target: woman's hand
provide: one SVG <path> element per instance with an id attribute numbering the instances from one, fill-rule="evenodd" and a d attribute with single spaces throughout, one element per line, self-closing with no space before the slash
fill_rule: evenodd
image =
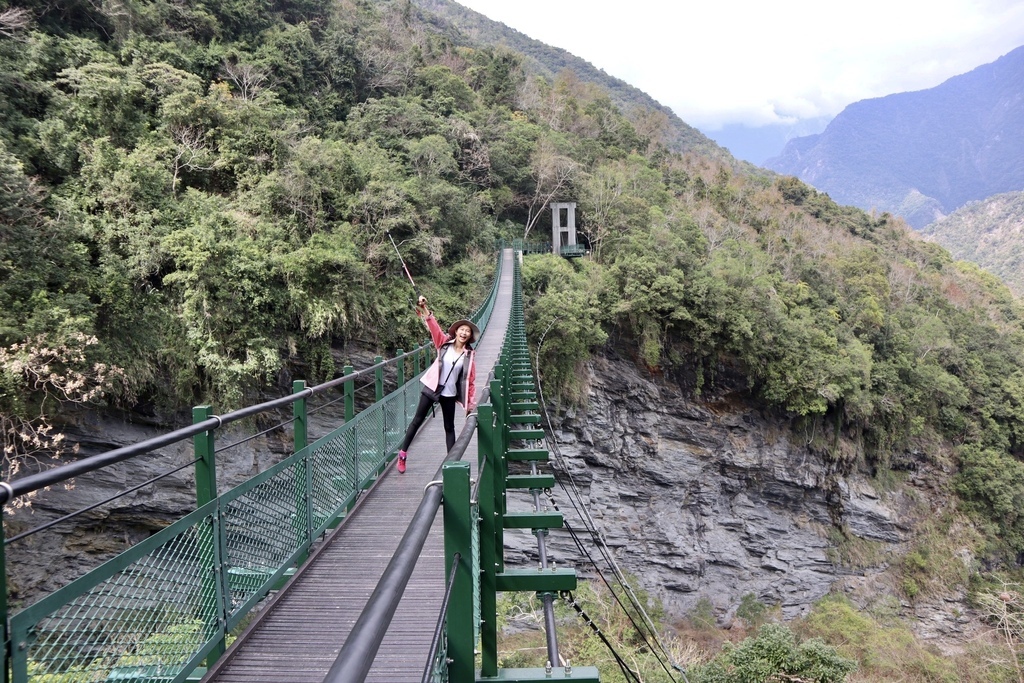
<path id="1" fill-rule="evenodd" d="M 427 300 L 425 296 L 420 295 L 418 299 L 417 304 L 418 309 L 417 314 L 422 317 L 430 314 L 430 312 L 427 308 Z"/>

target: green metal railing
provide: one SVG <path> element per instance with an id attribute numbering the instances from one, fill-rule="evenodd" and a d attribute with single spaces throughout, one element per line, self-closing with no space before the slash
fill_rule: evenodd
<path id="1" fill-rule="evenodd" d="M 552 252 L 552 245 L 548 242 L 527 242 L 522 239 L 517 238 L 510 241 L 511 248 L 516 252 L 523 255 L 530 254 L 544 254 Z"/>
<path id="2" fill-rule="evenodd" d="M 509 243 L 514 251 L 523 254 L 544 254 L 553 253 L 552 243 L 548 242 L 527 242 L 518 238 L 510 241 Z M 571 245 L 561 246 L 558 251 L 559 255 L 566 258 L 575 258 L 584 256 L 588 253 L 584 244 L 573 244 Z M 502 239 L 499 243 L 500 246 L 505 246 L 506 242 Z"/>
<path id="3" fill-rule="evenodd" d="M 0 503 L 44 486 L 190 438 L 195 442 L 197 509 L 106 563 L 8 618 L 5 680 L 61 682 L 84 681 L 175 683 L 198 679 L 202 665 L 223 655 L 228 634 L 242 623 L 249 611 L 305 559 L 313 542 L 351 510 L 360 493 L 371 485 L 392 459 L 416 407 L 421 388 L 417 379 L 433 355 L 430 343 L 356 373 L 348 366 L 344 376 L 310 389 L 296 381 L 293 395 L 217 417 L 208 405 L 194 408 L 193 426 L 147 442 L 82 461 L 21 480 L 0 483 Z M 217 493 L 215 432 L 225 424 L 287 405 L 293 404 L 295 452 L 269 469 L 226 492 Z M 307 445 L 308 397 L 341 386 L 345 396 L 345 424 Z M 356 415 L 354 408 L 355 379 L 373 373 L 377 402 Z M 499 252 L 492 292 L 471 319 L 483 330 L 491 317 L 500 279 L 501 256 Z M 395 365 L 397 389 L 384 397 L 383 368 Z"/>
<path id="4" fill-rule="evenodd" d="M 476 488 L 471 490 L 469 465 L 464 462 L 445 463 L 442 470 L 446 576 L 455 571 L 446 621 L 446 649 L 435 658 L 433 680 L 460 683 L 515 681 L 527 683 L 561 680 L 599 682 L 596 667 L 561 667 L 557 661 L 550 668 L 498 669 L 497 595 L 498 591 L 534 591 L 544 595 L 575 589 L 577 581 L 575 569 L 505 569 L 503 554 L 503 540 L 506 529 L 544 530 L 563 526 L 562 513 L 508 513 L 507 498 L 508 489 L 540 490 L 554 486 L 552 474 L 509 475 L 509 461 L 532 462 L 547 461 L 548 451 L 543 447 L 544 431 L 538 428 L 539 409 L 526 341 L 519 259 L 514 259 L 514 281 L 512 311 L 501 354 L 490 381 L 488 400 L 478 405 L 478 474 Z M 475 650 L 481 652 L 481 669 L 475 671 Z"/>

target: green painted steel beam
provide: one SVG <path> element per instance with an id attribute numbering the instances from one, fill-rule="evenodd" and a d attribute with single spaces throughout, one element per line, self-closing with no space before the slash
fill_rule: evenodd
<path id="1" fill-rule="evenodd" d="M 554 476 L 550 474 L 539 474 L 535 475 L 531 474 L 527 475 L 510 475 L 506 482 L 506 488 L 517 489 L 545 489 L 554 487 Z"/>
<path id="2" fill-rule="evenodd" d="M 512 402 L 509 407 L 511 411 L 537 411 L 540 407 L 539 403 L 535 401 L 521 401 L 517 402 Z"/>
<path id="3" fill-rule="evenodd" d="M 565 522 L 561 512 L 516 512 L 514 513 L 508 513 L 503 516 L 503 523 L 505 528 L 528 529 L 542 529 L 561 528 Z"/>
<path id="4" fill-rule="evenodd" d="M 496 575 L 496 590 L 503 591 L 555 592 L 569 590 L 575 590 L 577 586 L 577 575 L 575 569 L 511 569 Z"/>
<path id="5" fill-rule="evenodd" d="M 509 422 L 512 424 L 537 424 L 541 422 L 541 416 L 536 414 L 523 414 L 515 415 L 509 415 Z"/>
<path id="6" fill-rule="evenodd" d="M 547 437 L 546 432 L 538 429 L 509 429 L 509 440 L 541 440 Z"/>
<path id="7" fill-rule="evenodd" d="M 533 668 L 499 669 L 496 677 L 476 677 L 476 683 L 544 683 L 555 680 L 572 681 L 576 683 L 600 683 L 598 668 L 592 667 L 572 667 L 568 670 L 561 667 L 553 667 L 548 674 L 544 668 Z"/>
<path id="8" fill-rule="evenodd" d="M 514 391 L 509 394 L 509 399 L 513 401 L 522 400 L 532 400 L 536 399 L 537 395 L 536 391 Z"/>
<path id="9" fill-rule="evenodd" d="M 508 449 L 506 456 L 507 460 L 512 461 L 547 461 L 549 458 L 549 451 L 546 449 Z"/>

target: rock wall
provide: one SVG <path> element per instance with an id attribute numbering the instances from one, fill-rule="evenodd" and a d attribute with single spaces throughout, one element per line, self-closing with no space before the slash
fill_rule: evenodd
<path id="1" fill-rule="evenodd" d="M 5 514 L 5 531 L 7 539 L 83 510 L 80 514 L 6 546 L 9 600 L 14 609 L 29 605 L 196 509 L 194 453 L 191 438 L 150 453 L 76 478 L 70 488 L 60 484 L 39 493 L 30 506 Z M 230 424 L 216 431 L 217 490 L 224 492 L 272 466 L 292 452 L 291 407 Z M 191 424 L 191 415 L 155 415 L 86 412 L 63 415 L 68 442 L 80 445 L 79 459 L 138 443 Z M 339 394 L 322 394 L 309 400 L 308 440 L 312 442 L 343 423 L 343 402 L 337 401 Z M 373 365 L 373 351 L 348 349 L 339 367 L 350 360 L 358 368 Z M 373 401 L 372 382 L 356 393 L 357 411 Z M 178 468 L 182 469 L 124 495 L 118 495 Z M 394 390 L 394 378 L 385 374 L 385 392 Z M 261 400 L 271 400 L 287 393 L 286 388 Z M 283 377 L 281 385 L 287 388 L 291 379 Z"/>
<path id="2" fill-rule="evenodd" d="M 843 591 L 862 607 L 896 595 L 885 564 L 854 571 L 838 563 L 831 539 L 837 529 L 899 553 L 922 507 L 924 482 L 914 482 L 896 492 L 879 493 L 864 473 L 841 474 L 804 444 L 787 424 L 725 394 L 695 400 L 671 380 L 643 375 L 631 361 L 611 357 L 595 360 L 587 369 L 589 400 L 585 409 L 561 415 L 555 425 L 553 465 L 560 482 L 553 492 L 554 501 L 604 572 L 607 568 L 563 488 L 575 485 L 619 566 L 664 603 L 670 618 L 683 618 L 704 598 L 711 602 L 721 625 L 729 624 L 743 596 L 751 593 L 789 618 L 806 613 L 815 601 L 831 591 Z M 194 469 L 185 470 L 8 547 L 8 585 L 13 607 L 29 604 L 195 509 Z M 7 537 L 99 501 L 193 459 L 188 441 L 102 472 L 79 477 L 72 491 L 57 487 L 40 495 L 33 507 L 6 518 Z M 71 437 L 82 444 L 81 457 L 134 443 L 188 423 L 185 415 L 175 424 L 88 414 L 78 419 Z M 263 471 L 290 451 L 290 428 L 238 444 L 218 455 L 218 474 L 221 491 Z M 901 607 L 920 624 L 919 632 L 931 640 L 955 638 L 971 629 L 971 610 L 956 596 Z M 584 576 L 592 575 L 569 533 L 559 529 L 548 536 L 548 554 L 559 566 L 576 566 Z M 534 566 L 539 558 L 535 538 L 524 531 L 505 534 L 507 563 Z M 336 405 L 311 417 L 311 440 L 331 430 L 339 421 Z M 265 426 L 239 423 L 218 434 L 218 445 L 228 445 Z M 510 509 L 531 509 L 530 496 L 509 492 Z"/>
<path id="3" fill-rule="evenodd" d="M 729 622 L 744 595 L 753 592 L 762 603 L 779 607 L 785 619 L 802 615 L 842 577 L 851 587 L 876 578 L 885 566 L 852 573 L 835 562 L 828 531 L 843 528 L 850 535 L 896 548 L 907 539 L 914 502 L 904 493 L 879 494 L 864 474 L 841 475 L 805 445 L 797 442 L 789 426 L 722 397 L 696 402 L 671 382 L 643 376 L 632 362 L 603 357 L 588 366 L 589 399 L 585 409 L 563 415 L 555 431 L 555 469 L 561 483 L 553 497 L 573 527 L 583 533 L 583 524 L 561 487 L 575 485 L 622 569 L 636 576 L 641 586 L 662 600 L 670 616 L 682 618 L 702 599 L 710 600 L 721 623 Z M 573 564 L 586 571 L 573 540 L 561 530 L 548 536 L 549 554 L 562 564 Z M 505 535 L 510 563 L 536 564 L 536 539 L 526 533 Z M 510 508 L 521 509 L 524 503 L 510 501 Z"/>

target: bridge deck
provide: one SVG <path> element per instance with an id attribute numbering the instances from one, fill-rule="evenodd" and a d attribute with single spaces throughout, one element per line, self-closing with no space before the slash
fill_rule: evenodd
<path id="1" fill-rule="evenodd" d="M 238 683 L 309 683 L 323 680 L 384 571 L 421 500 L 424 489 L 445 458 L 443 427 L 439 416 L 424 423 L 410 450 L 407 473 L 399 475 L 393 465 L 341 525 L 332 533 L 207 674 L 203 682 Z M 444 590 L 442 514 L 438 513 L 427 542 L 367 680 L 385 683 L 420 683 Z M 480 396 L 500 351 L 503 330 L 507 327 L 512 297 L 512 251 L 507 249 L 503 255 L 502 279 L 488 330 L 477 346 L 477 391 Z M 475 437 L 465 455 L 475 472 L 476 441 Z"/>

